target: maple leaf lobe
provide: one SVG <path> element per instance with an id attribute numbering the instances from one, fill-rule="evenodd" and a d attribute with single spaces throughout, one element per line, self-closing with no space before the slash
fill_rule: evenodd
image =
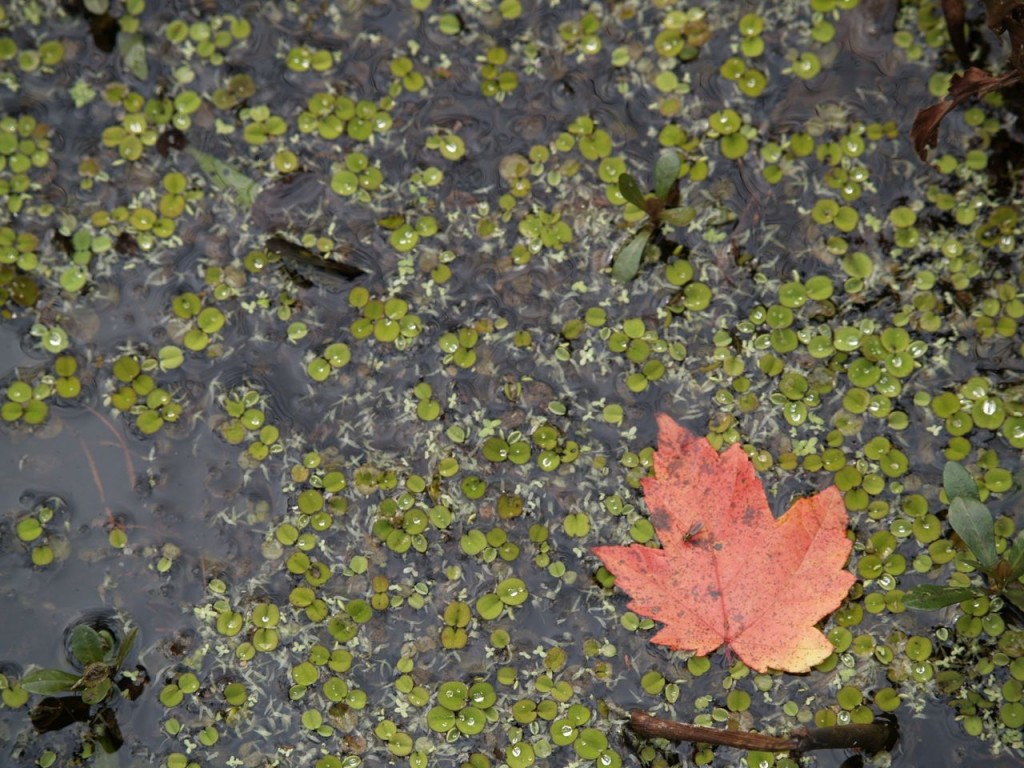
<path id="1" fill-rule="evenodd" d="M 852 545 L 846 536 L 847 518 L 843 499 L 835 487 L 796 501 L 785 515 L 775 520 L 752 465 L 738 445 L 720 453 L 665 415 L 659 415 L 659 446 L 654 456 L 655 474 L 642 480 L 645 500 L 662 549 L 639 545 L 595 547 L 594 552 L 615 576 L 618 586 L 630 595 L 629 609 L 665 624 L 651 641 L 705 656 L 725 642 L 751 669 L 805 672 L 828 656 L 833 647 L 814 624 L 837 608 L 855 579 L 844 567 Z M 697 525 L 701 536 L 695 541 L 686 537 Z"/>

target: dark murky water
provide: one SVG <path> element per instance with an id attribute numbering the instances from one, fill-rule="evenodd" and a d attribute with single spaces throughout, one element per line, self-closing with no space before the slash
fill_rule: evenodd
<path id="1" fill-rule="evenodd" d="M 832 483 L 832 472 L 779 468 L 783 455 L 815 453 L 847 410 L 847 356 L 830 354 L 828 367 L 807 351 L 811 336 L 858 323 L 908 327 L 927 350 L 902 388 L 863 387 L 909 417 L 907 426 L 865 415 L 843 446 L 851 461 L 880 476 L 862 450 L 874 435 L 886 435 L 910 457 L 910 468 L 871 496 L 892 505 L 889 515 L 850 512 L 859 543 L 893 523 L 907 494 L 922 493 L 940 513 L 937 491 L 949 436 L 914 393 L 953 389 L 980 372 L 1018 416 L 1021 333 L 982 339 L 966 293 L 981 301 L 1003 283 L 1020 292 L 1019 264 L 991 259 L 966 288 L 938 249 L 942 235 L 966 238 L 924 192 L 935 184 L 966 199 L 986 194 L 982 173 L 936 182 L 903 138 L 915 111 L 930 101 L 927 80 L 942 49 L 925 49 L 926 64 L 909 62 L 893 42 L 893 27 L 914 11 L 887 1 L 824 14 L 796 2 L 707 8 L 708 39 L 691 62 L 657 56 L 655 36 L 680 25 L 682 5 L 528 5 L 519 19 L 473 3 L 418 12 L 404 4 L 202 6 L 151 3 L 139 16 L 149 76 L 134 78 L 119 55 L 98 50 L 82 17 L 59 12 L 34 24 L 8 10 L 18 49 L 61 38 L 66 56 L 51 72 L 15 73 L 22 87 L 1 92 L 4 115 L 30 115 L 53 130 L 53 149 L 23 210 L 4 214 L 8 227 L 38 235 L 40 301 L 28 308 L 8 302 L 0 329 L 0 381 L 53 378 L 54 358 L 30 333 L 33 323 L 65 329 L 83 388 L 79 397 L 52 398 L 43 425 L 5 424 L 0 477 L 0 658 L 11 681 L 31 665 L 67 668 L 62 633 L 88 611 L 115 611 L 141 630 L 132 658 L 153 679 L 143 696 L 118 708 L 124 765 L 185 751 L 204 765 L 312 764 L 325 754 L 356 764 L 460 765 L 476 752 L 501 763 L 516 736 L 538 746 L 537 764 L 566 765 L 577 753 L 551 744 L 544 719 L 511 733 L 514 702 L 551 700 L 545 674 L 570 686 L 557 711 L 580 703 L 623 765 L 640 765 L 612 706 L 724 721 L 726 686 L 755 692 L 752 709 L 730 715 L 740 726 L 788 728 L 836 706 L 836 689 L 856 682 L 869 697 L 889 682 L 874 658 L 845 654 L 838 671 L 772 678 L 761 692 L 716 652 L 708 677 L 693 678 L 682 659 L 620 625 L 626 598 L 598 587 L 590 546 L 627 541 L 643 510 L 638 489 L 657 411 L 772 455 L 763 475 L 779 514 L 793 497 Z M 695 140 L 680 151 L 708 177 L 682 179 L 682 197 L 699 210 L 695 226 L 670 234 L 713 296 L 709 306 L 666 311 L 675 293 L 663 263 L 646 263 L 630 285 L 613 284 L 604 267 L 632 228 L 608 196 L 600 160 L 615 157 L 645 184 L 658 151 L 658 132 L 672 122 Z M 898 715 L 904 736 L 892 765 L 976 765 L 988 747 L 966 734 L 933 686 L 906 682 Z M 342 642 L 293 599 L 310 578 L 285 566 L 297 548 L 281 539 L 288 524 L 311 536 L 299 545 L 332 572 L 315 592 L 332 618 L 383 590 L 391 600 Z M 202 103 L 178 124 L 186 142 L 257 183 L 252 190 L 218 182 L 193 153 L 146 144 L 171 126 L 103 89 L 119 81 L 146 100 L 196 92 Z M 115 360 L 133 353 L 183 412 L 147 437 L 134 414 L 114 410 Z M 485 680 L 499 692 L 482 733 L 444 736 L 425 724 L 441 682 Z M 798 349 L 775 347 L 766 327 L 744 326 L 786 283 L 820 275 L 836 286 L 833 298 L 797 307 Z M 298 131 L 308 100 L 317 92 L 362 99 L 383 127 L 368 140 Z M 29 766 L 50 749 L 64 765 L 81 749 L 82 728 L 35 737 L 23 707 L 0 709 L 4 761 Z M 841 163 L 789 154 L 781 182 L 766 180 L 764 146 L 812 135 L 826 157 L 856 125 L 887 121 L 898 127 Z M 366 272 L 352 281 L 245 259 L 275 234 L 332 253 Z M 470 605 L 512 576 L 524 580 L 531 599 L 486 621 L 474 607 L 465 648 L 443 648 L 444 610 L 457 601 Z M 765 53 L 748 61 L 769 74 L 763 94 L 747 98 L 719 72 L 740 41 L 736 22 L 746 12 L 762 14 Z M 248 619 L 261 602 L 281 607 L 280 646 L 241 661 L 238 649 L 254 628 L 230 636 L 217 630 L 218 599 Z M 320 645 L 351 650 L 352 667 L 338 674 L 358 696 L 332 702 L 315 686 L 296 692 L 292 670 Z M 833 378 L 806 419 L 787 423 L 775 379 L 758 362 L 775 354 L 787 371 Z M 861 223 L 845 233 L 808 214 L 826 196 L 829 167 L 864 168 L 863 193 L 848 201 Z M 929 635 L 956 617 L 881 611 L 849 629 L 898 646 L 892 632 Z M 230 29 L 229 12 L 252 19 L 252 33 L 204 59 L 201 28 L 192 42 L 171 42 L 175 18 Z M 49 496 L 67 504 L 44 528 L 56 562 L 35 568 L 15 525 Z M 114 243 L 92 256 L 83 290 L 62 290 L 59 277 L 69 262 L 61 240 L 83 230 Z M 638 318 L 664 372 L 634 389 L 641 363 L 611 350 L 610 336 Z M 346 485 L 328 494 L 348 504 L 315 536 L 298 494 L 324 484 L 323 469 L 341 471 Z M 131 212 L 158 209 L 171 173 L 182 173 L 190 197 L 165 238 Z M 726 107 L 742 114 L 751 147 L 738 163 L 722 155 L 707 118 Z M 246 393 L 276 434 L 259 457 L 259 427 L 226 440 L 230 401 Z M 350 196 L 331 191 L 332 177 L 358 152 L 381 171 L 383 185 Z M 188 291 L 226 318 L 203 349 L 186 348 L 198 321 L 174 303 Z M 519 83 L 501 101 L 480 94 L 489 50 L 504 48 Z M 396 340 L 377 321 L 366 300 L 402 299 L 420 324 Z M 142 111 L 152 130 L 136 160 L 127 144 L 105 147 L 103 131 Z M 521 466 L 484 457 L 486 438 L 515 432 L 533 441 L 531 460 Z M 993 464 L 1019 474 L 1019 452 L 997 428 L 968 435 Z M 918 323 L 916 274 L 936 271 L 939 327 Z M 888 211 L 915 204 L 922 244 L 894 245 Z M 306 371 L 329 344 L 347 343 L 352 359 L 320 382 Z M 288 69 L 288 53 L 299 44 L 335 57 L 324 73 Z M 257 145 L 242 138 L 264 105 L 287 129 Z M 786 56 L 815 50 L 824 72 L 807 81 L 786 73 Z M 215 91 L 239 73 L 251 76 L 254 90 L 229 107 L 217 106 Z M 680 686 L 678 704 L 644 691 L 640 676 L 653 669 Z M 191 670 L 202 688 L 168 707 L 159 694 Z M 529 186 L 501 173 L 501 160 L 514 152 L 530 157 Z M 223 703 L 223 686 L 241 680 L 252 698 L 241 716 Z M 963 155 L 971 130 L 952 118 L 943 130 L 952 154 Z M 415 739 L 411 759 L 377 731 L 386 720 Z M 416 247 L 403 251 L 391 236 L 400 223 L 422 226 Z M 862 251 L 872 268 L 856 285 L 843 250 Z M 465 156 L 447 158 L 430 142 L 453 134 L 465 144 Z M 571 241 L 559 242 L 540 214 L 555 214 L 571 227 Z M 424 80 L 418 91 L 394 69 L 404 56 Z M 548 423 L 559 465 L 538 465 Z M 749 411 L 736 405 L 742 375 L 759 399 Z M 77 108 L 67 92 L 77 81 L 98 95 Z M 404 675 L 432 695 L 426 707 L 411 701 Z M 521 497 L 523 515 L 503 516 L 501 495 Z M 159 366 L 161 348 L 182 350 L 181 366 Z M 610 516 L 603 501 L 617 494 L 634 507 Z M 295 174 L 274 170 L 286 149 L 298 159 Z M 912 536 L 899 544 L 908 563 L 924 549 Z M 811 37 L 824 19 L 836 26 L 831 42 Z M 659 70 L 679 76 L 675 94 L 655 80 Z M 444 525 L 414 521 L 438 508 L 447 510 Z M 301 725 L 309 710 L 323 713 L 324 730 Z M 416 407 L 432 397 L 440 416 L 425 420 Z M 846 756 L 823 753 L 812 764 L 836 767 Z M 566 665 L 543 665 L 553 648 L 566 652 Z M 515 686 L 498 682 L 500 667 L 517 669 Z M 738 764 L 740 754 L 722 749 L 714 764 Z M 565 521 L 580 511 L 589 519 L 582 533 Z M 592 39 L 565 24 L 597 25 Z M 494 536 L 475 553 L 473 535 Z"/>

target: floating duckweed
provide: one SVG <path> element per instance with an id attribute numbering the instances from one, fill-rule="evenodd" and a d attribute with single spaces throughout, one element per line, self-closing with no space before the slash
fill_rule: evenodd
<path id="1" fill-rule="evenodd" d="M 553 743 L 559 746 L 565 746 L 570 744 L 577 738 L 578 732 L 577 726 L 567 719 L 563 718 L 554 721 L 551 725 L 549 730 Z"/>
<path id="2" fill-rule="evenodd" d="M 711 114 L 708 119 L 711 130 L 723 136 L 734 134 L 741 128 L 742 121 L 739 115 L 735 110 L 730 109 L 726 109 Z"/>
<path id="3" fill-rule="evenodd" d="M 486 482 L 480 477 L 473 475 L 468 475 L 461 480 L 460 487 L 463 493 L 468 499 L 475 500 L 481 498 L 487 490 Z"/>
<path id="4" fill-rule="evenodd" d="M 463 328 L 456 332 L 449 332 L 442 335 L 437 343 L 445 354 L 445 361 L 453 363 L 462 368 L 470 368 L 475 364 L 477 357 L 475 349 L 479 336 L 478 332 L 471 328 Z"/>
<path id="5" fill-rule="evenodd" d="M 792 62 L 791 69 L 793 74 L 802 79 L 812 79 L 820 73 L 821 67 L 820 59 L 812 52 L 803 52 L 798 55 L 796 59 Z"/>
<path id="6" fill-rule="evenodd" d="M 1024 724 L 1024 704 L 1018 701 L 1004 703 L 1000 708 L 999 713 L 1000 719 L 1008 728 L 1015 729 L 1020 729 Z"/>
<path id="7" fill-rule="evenodd" d="M 510 768 L 528 768 L 535 763 L 535 753 L 533 747 L 527 742 L 519 741 L 506 747 L 505 754 L 506 760 Z"/>
<path id="8" fill-rule="evenodd" d="M 729 710 L 733 712 L 743 712 L 749 709 L 753 700 L 748 692 L 735 688 L 728 693 L 726 700 L 726 705 Z"/>
<path id="9" fill-rule="evenodd" d="M 508 578 L 499 583 L 496 589 L 496 593 L 503 603 L 510 606 L 517 606 L 522 604 L 528 599 L 529 595 L 525 584 L 521 579 L 515 578 Z"/>
<path id="10" fill-rule="evenodd" d="M 590 529 L 590 518 L 584 513 L 581 512 L 577 513 L 571 513 L 566 516 L 563 522 L 563 527 L 567 535 L 574 537 L 583 537 L 587 535 Z"/>
<path id="11" fill-rule="evenodd" d="M 486 593 L 476 600 L 475 607 L 482 619 L 491 620 L 496 618 L 502 613 L 505 604 L 497 594 L 491 593 Z"/>
<path id="12" fill-rule="evenodd" d="M 576 740 L 573 745 L 576 752 L 581 758 L 589 760 L 596 760 L 603 751 L 607 750 L 608 745 L 607 738 L 603 732 L 593 728 L 585 728 L 580 731 Z"/>
<path id="13" fill-rule="evenodd" d="M 924 661 L 930 657 L 932 653 L 932 643 L 930 639 L 922 636 L 915 636 L 908 639 L 905 646 L 904 651 L 907 657 L 913 661 L 918 662 Z"/>

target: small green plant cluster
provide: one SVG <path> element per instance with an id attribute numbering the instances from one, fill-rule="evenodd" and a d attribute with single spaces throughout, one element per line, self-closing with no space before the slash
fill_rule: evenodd
<path id="1" fill-rule="evenodd" d="M 52 372 L 42 372 L 32 376 L 28 380 L 16 379 L 7 384 L 4 400 L 0 408 L 0 420 L 9 423 L 20 422 L 30 426 L 35 426 L 43 423 L 47 420 L 49 413 L 48 401 L 55 395 L 65 401 L 77 398 L 81 392 L 81 382 L 77 376 L 78 366 L 77 359 L 69 355 L 62 355 L 55 360 Z"/>
<path id="2" fill-rule="evenodd" d="M 279 453 L 283 451 L 279 427 L 266 423 L 265 403 L 267 398 L 257 390 L 244 387 L 239 387 L 221 397 L 220 402 L 228 418 L 220 423 L 217 428 L 218 433 L 228 444 L 237 445 L 246 444 L 246 449 L 239 458 L 240 466 L 251 468 L 268 458 L 273 453 Z"/>
<path id="3" fill-rule="evenodd" d="M 963 466 L 955 462 L 947 462 L 943 474 L 944 490 L 950 501 L 947 518 L 952 528 L 968 547 L 973 558 L 969 563 L 984 575 L 984 584 L 973 583 L 966 586 L 944 585 L 917 585 L 907 593 L 903 603 L 909 608 L 932 610 L 969 600 L 984 598 L 1001 597 L 1024 612 L 1024 585 L 1020 582 L 1024 573 L 1024 531 L 1018 533 L 1012 545 L 1001 554 L 997 552 L 995 527 L 993 514 L 981 500 L 975 481 Z"/>
<path id="4" fill-rule="evenodd" d="M 47 567 L 67 554 L 67 541 L 60 529 L 62 522 L 66 521 L 68 514 L 68 503 L 58 495 L 40 500 L 34 504 L 32 510 L 20 518 L 15 526 L 15 532 L 19 540 L 29 549 L 32 564 L 37 567 Z"/>
<path id="5" fill-rule="evenodd" d="M 661 153 L 655 165 L 654 174 L 654 195 L 645 194 L 636 179 L 628 173 L 622 173 L 618 179 L 618 187 L 624 199 L 646 214 L 646 220 L 636 232 L 615 255 L 612 264 L 612 275 L 617 281 L 626 282 L 634 278 L 638 272 L 647 247 L 656 236 L 663 224 L 679 227 L 688 225 L 696 217 L 696 211 L 692 206 L 679 206 L 678 180 L 681 163 L 680 155 L 672 149 Z"/>
<path id="6" fill-rule="evenodd" d="M 123 743 L 114 708 L 118 696 L 134 699 L 141 694 L 146 675 L 137 678 L 135 674 L 122 672 L 122 668 L 136 638 L 138 628 L 132 628 L 124 638 L 119 640 L 112 631 L 104 627 L 97 628 L 82 622 L 72 629 L 69 645 L 71 654 L 81 669 L 77 673 L 59 669 L 35 669 L 24 675 L 18 686 L 22 691 L 46 696 L 28 713 L 33 725 L 40 733 L 59 730 L 78 722 L 87 723 L 94 741 L 108 756 L 117 751 Z"/>
<path id="7" fill-rule="evenodd" d="M 118 643 L 111 632 L 105 629 L 97 630 L 86 624 L 80 624 L 72 631 L 70 641 L 71 653 L 83 668 L 80 675 L 57 669 L 40 669 L 29 672 L 21 679 L 21 686 L 31 693 L 47 695 L 68 692 L 79 692 L 82 702 L 88 705 L 99 704 L 109 697 L 113 691 L 121 668 L 137 634 L 137 628 L 133 628 L 122 642 Z"/>
<path id="8" fill-rule="evenodd" d="M 152 435 L 159 431 L 165 424 L 177 422 L 182 415 L 183 407 L 181 400 L 164 387 L 159 386 L 151 374 L 158 369 L 176 366 L 181 358 L 181 351 L 176 347 L 171 346 L 160 349 L 159 358 L 131 353 L 123 354 L 114 361 L 112 368 L 113 379 L 110 384 L 112 390 L 109 395 L 110 404 L 118 411 L 133 416 L 136 429 L 143 435 Z"/>

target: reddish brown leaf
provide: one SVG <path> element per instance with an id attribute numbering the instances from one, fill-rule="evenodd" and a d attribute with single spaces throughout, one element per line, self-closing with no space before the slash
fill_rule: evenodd
<path id="1" fill-rule="evenodd" d="M 646 503 L 663 548 L 659 549 L 640 545 L 595 547 L 594 551 L 631 598 L 629 609 L 665 624 L 652 642 L 705 655 L 726 643 L 751 669 L 805 672 L 831 654 L 831 642 L 813 625 L 837 608 L 855 579 L 844 567 L 852 545 L 846 535 L 847 517 L 843 500 L 834 485 L 813 497 L 797 500 L 783 517 L 774 519 L 752 465 L 738 445 L 718 454 L 705 439 L 698 439 L 667 416 L 660 415 L 654 477 L 643 480 Z"/>
<path id="2" fill-rule="evenodd" d="M 926 159 L 928 149 L 937 146 L 938 127 L 946 114 L 974 96 L 980 97 L 997 90 L 1013 85 L 1021 80 L 1021 74 L 1015 71 L 999 76 L 992 76 L 980 68 L 972 67 L 964 72 L 953 76 L 948 94 L 942 101 L 918 111 L 910 132 L 910 136 L 916 152 L 922 160 Z"/>
<path id="3" fill-rule="evenodd" d="M 936 103 L 918 111 L 911 127 L 910 136 L 916 152 L 921 160 L 926 160 L 928 149 L 937 147 L 938 129 L 941 122 L 947 113 L 956 107 L 957 103 L 947 99 Z"/>
<path id="4" fill-rule="evenodd" d="M 964 29 L 966 15 L 963 0 L 942 0 L 942 7 L 945 18 L 950 39 L 955 51 L 962 63 L 966 66 L 971 62 Z"/>

